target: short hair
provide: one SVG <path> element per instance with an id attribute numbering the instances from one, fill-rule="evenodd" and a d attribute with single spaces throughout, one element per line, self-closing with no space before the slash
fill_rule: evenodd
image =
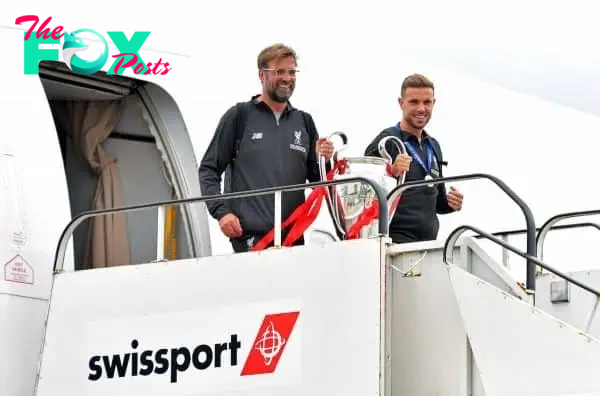
<path id="1" fill-rule="evenodd" d="M 423 75 L 415 73 L 410 75 L 405 78 L 402 84 L 401 89 L 401 95 L 404 95 L 408 88 L 430 88 L 433 90 L 435 90 L 433 82 Z"/>
<path id="2" fill-rule="evenodd" d="M 263 49 L 259 54 L 257 60 L 257 65 L 259 69 L 262 69 L 268 67 L 269 62 L 276 59 L 280 59 L 284 58 L 291 57 L 297 62 L 297 55 L 293 49 L 285 45 L 280 43 L 276 43 Z"/>

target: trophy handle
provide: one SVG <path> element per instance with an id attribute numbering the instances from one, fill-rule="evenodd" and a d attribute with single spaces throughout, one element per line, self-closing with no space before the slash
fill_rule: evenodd
<path id="1" fill-rule="evenodd" d="M 391 140 L 395 144 L 399 151 L 399 155 L 407 152 L 406 148 L 402 140 L 395 136 L 388 136 L 382 139 L 381 139 L 378 145 L 378 150 L 381 156 L 388 161 L 391 166 L 394 160 L 389 153 L 386 148 L 386 143 Z M 393 217 L 400 199 L 400 196 L 388 196 L 388 203 L 387 201 L 388 208 L 389 218 L 388 227 Z M 401 177 L 397 180 L 397 185 L 403 184 L 405 180 L 406 173 L 403 173 Z"/>
<path id="2" fill-rule="evenodd" d="M 342 151 L 346 149 L 348 144 L 348 140 L 347 136 L 344 132 L 338 131 L 336 131 L 328 136 L 327 139 L 330 140 L 334 137 L 337 136 L 341 137 L 342 142 L 342 146 L 339 147 L 334 150 L 334 154 L 332 157 L 333 160 L 337 160 L 337 153 Z"/>
<path id="3" fill-rule="evenodd" d="M 329 135 L 325 140 L 331 140 L 335 136 L 339 136 L 343 143 L 341 147 L 337 148 L 336 149 L 334 145 L 334 151 L 330 163 L 332 167 L 337 159 L 337 154 L 347 148 L 348 140 L 347 136 L 344 132 L 338 131 Z M 325 157 L 319 155 L 319 168 L 321 180 L 324 181 L 326 180 L 326 161 Z"/>
<path id="4" fill-rule="evenodd" d="M 387 151 L 386 146 L 387 142 L 391 140 L 395 144 L 399 151 L 399 155 L 407 152 L 406 148 L 402 140 L 394 136 L 387 136 L 380 140 L 378 144 L 378 150 L 381 157 L 387 160 L 390 165 L 394 162 L 395 158 L 392 158 L 389 152 Z M 405 177 L 404 173 L 398 181 L 398 185 L 404 183 Z"/>
<path id="5" fill-rule="evenodd" d="M 407 151 L 405 146 L 402 140 L 395 136 L 386 136 L 379 141 L 378 146 L 378 150 L 381 156 L 386 159 L 389 163 L 393 163 L 394 160 L 389 153 L 386 148 L 387 142 L 391 140 L 395 145 L 398 149 L 400 153 L 406 153 Z"/>
<path id="6" fill-rule="evenodd" d="M 344 239 L 346 234 L 345 227 L 340 220 L 340 212 L 336 198 L 335 203 L 333 198 L 336 194 L 335 185 L 325 187 L 326 195 L 326 200 L 329 212 L 335 226 L 337 235 L 340 239 Z M 337 158 L 337 154 L 347 148 L 348 140 L 347 136 L 344 132 L 336 131 L 328 136 L 326 139 L 329 140 L 336 136 L 340 137 L 342 141 L 342 146 L 338 148 L 335 148 L 330 162 L 332 169 Z M 326 160 L 324 156 L 319 155 L 319 167 L 320 177 L 322 181 L 326 181 Z"/>

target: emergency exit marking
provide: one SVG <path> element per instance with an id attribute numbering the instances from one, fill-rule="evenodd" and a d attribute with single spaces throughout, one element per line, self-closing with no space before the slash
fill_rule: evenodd
<path id="1" fill-rule="evenodd" d="M 19 255 L 17 255 L 9 261 L 4 265 L 4 277 L 5 281 L 10 282 L 20 283 L 27 284 L 34 284 L 34 275 L 33 268 L 26 262 L 24 258 Z"/>

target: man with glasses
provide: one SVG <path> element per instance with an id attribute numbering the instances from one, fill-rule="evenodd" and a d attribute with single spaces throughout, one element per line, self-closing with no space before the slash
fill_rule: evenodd
<path id="1" fill-rule="evenodd" d="M 295 51 L 282 44 L 275 44 L 261 51 L 257 58 L 258 74 L 262 87 L 262 93 L 254 96 L 249 101 L 238 103 L 227 110 L 220 120 L 199 167 L 199 177 L 203 196 L 220 194 L 221 175 L 225 172 L 225 193 L 249 190 L 319 181 L 318 153 L 330 159 L 333 152 L 332 142 L 320 139 L 311 115 L 292 106 L 289 100 L 294 91 L 297 73 L 297 57 Z M 274 198 L 272 194 L 229 200 L 206 202 L 211 216 L 217 220 L 223 234 L 229 238 L 235 252 L 246 252 L 274 227 Z M 281 216 L 284 221 L 305 199 L 303 190 L 282 193 Z M 302 235 L 294 244 L 299 245 L 305 243 Z M 282 240 L 287 234 L 284 230 Z"/>

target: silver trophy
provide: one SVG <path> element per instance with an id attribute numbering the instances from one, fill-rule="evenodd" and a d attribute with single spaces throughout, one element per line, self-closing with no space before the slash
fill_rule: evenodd
<path id="1" fill-rule="evenodd" d="M 385 146 L 389 142 L 395 144 L 400 153 L 406 153 L 405 146 L 399 138 L 392 136 L 386 137 L 379 142 L 378 150 L 382 158 L 370 156 L 356 157 L 339 157 L 339 152 L 346 148 L 348 140 L 346 135 L 342 132 L 336 132 L 328 137 L 328 140 L 335 136 L 340 136 L 343 142 L 343 147 L 335 150 L 331 162 L 331 167 L 342 160 L 345 165 L 343 172 L 335 172 L 332 179 L 339 180 L 360 176 L 368 178 L 381 185 L 388 194 L 397 185 L 404 182 L 404 175 L 399 179 L 387 175 L 387 166 L 392 164 L 393 160 Z M 369 208 L 377 198 L 374 190 L 369 184 L 362 182 L 353 182 L 326 187 L 326 198 L 328 209 L 333 221 L 337 235 L 341 240 L 348 239 L 348 233 L 364 211 Z M 364 238 L 378 234 L 378 219 L 373 219 L 361 229 L 359 237 Z M 395 211 L 399 198 L 395 198 L 393 202 L 387 202 L 390 221 Z M 321 179 L 326 181 L 326 160 L 320 156 L 320 163 Z"/>

